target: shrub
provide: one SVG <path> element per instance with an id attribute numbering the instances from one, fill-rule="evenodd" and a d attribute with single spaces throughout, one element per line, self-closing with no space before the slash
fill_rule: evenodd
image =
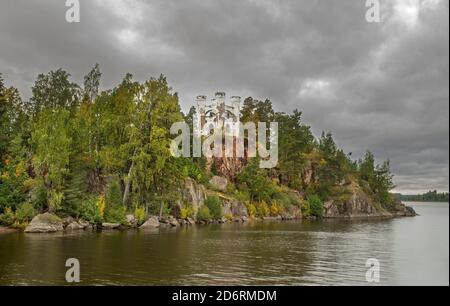
<path id="1" fill-rule="evenodd" d="M 11 208 L 10 207 L 6 207 L 4 210 L 4 213 L 0 215 L 0 224 L 6 226 L 10 226 L 14 223 L 14 219 L 15 217 L 13 212 Z"/>
<path id="2" fill-rule="evenodd" d="M 211 220 L 211 215 L 208 207 L 207 206 L 204 206 L 200 207 L 197 213 L 197 220 L 202 221 L 206 221 Z"/>
<path id="3" fill-rule="evenodd" d="M 287 206 L 291 204 L 293 204 L 291 199 L 286 193 L 280 192 L 274 193 L 273 200 L 282 206 Z"/>
<path id="4" fill-rule="evenodd" d="M 180 213 L 180 217 L 181 219 L 185 219 L 189 217 L 192 217 L 194 213 L 194 212 L 191 206 L 187 206 L 182 208 L 181 207 Z"/>
<path id="5" fill-rule="evenodd" d="M 270 211 L 270 209 L 266 202 L 263 201 L 259 203 L 257 207 L 258 216 L 261 217 L 265 217 L 269 215 Z"/>
<path id="6" fill-rule="evenodd" d="M 106 206 L 106 202 L 105 197 L 104 195 L 100 195 L 98 198 L 97 203 L 98 212 L 100 216 L 103 220 L 104 217 L 104 214 Z"/>
<path id="7" fill-rule="evenodd" d="M 216 196 L 208 196 L 205 202 L 205 204 L 208 208 L 213 219 L 220 219 L 222 216 L 222 207 L 220 201 L 220 199 Z"/>
<path id="8" fill-rule="evenodd" d="M 242 202 L 246 202 L 250 201 L 250 195 L 247 191 L 237 190 L 236 190 L 233 197 Z"/>
<path id="9" fill-rule="evenodd" d="M 310 208 L 310 214 L 317 217 L 321 218 L 323 216 L 324 208 L 322 200 L 316 195 L 310 195 L 307 200 L 309 204 Z"/>
<path id="10" fill-rule="evenodd" d="M 125 224 L 127 223 L 126 218 L 126 207 L 123 205 L 116 205 L 118 206 L 111 207 L 107 207 L 105 218 L 106 221 L 112 223 Z"/>
<path id="11" fill-rule="evenodd" d="M 122 194 L 120 188 L 119 182 L 117 180 L 113 180 L 107 187 L 106 194 L 106 204 L 108 207 L 112 207 L 122 205 Z"/>
<path id="12" fill-rule="evenodd" d="M 126 224 L 126 207 L 122 203 L 122 194 L 118 180 L 113 180 L 108 186 L 106 192 L 105 203 L 106 201 L 106 206 L 104 210 L 104 219 L 108 222 L 113 223 Z"/>
<path id="13" fill-rule="evenodd" d="M 64 193 L 56 190 L 51 190 L 48 192 L 48 196 L 47 200 L 49 205 L 49 208 L 51 212 L 55 212 L 59 210 L 61 208 L 61 204 L 64 198 Z"/>
<path id="14" fill-rule="evenodd" d="M 233 215 L 231 214 L 225 214 L 224 217 L 225 218 L 228 220 L 232 220 L 233 219 Z"/>
<path id="15" fill-rule="evenodd" d="M 95 196 L 91 196 L 84 200 L 83 201 L 81 207 L 81 217 L 87 221 L 88 221 L 93 224 L 101 224 L 103 221 L 103 217 L 98 206 L 99 201 L 97 197 Z"/>
<path id="16" fill-rule="evenodd" d="M 137 221 L 138 225 L 140 225 L 144 223 L 146 219 L 147 216 L 146 215 L 145 207 L 136 205 L 134 211 L 134 216 Z"/>
<path id="17" fill-rule="evenodd" d="M 248 214 L 251 217 L 256 217 L 258 212 L 257 213 L 257 209 L 256 206 L 252 203 L 247 203 L 246 206 Z"/>
<path id="18" fill-rule="evenodd" d="M 16 211 L 15 216 L 16 221 L 21 224 L 30 222 L 33 217 L 35 213 L 35 210 L 33 204 L 28 202 L 23 202 L 20 206 Z"/>
<path id="19" fill-rule="evenodd" d="M 301 210 L 304 217 L 309 217 L 311 215 L 311 211 L 309 202 L 305 200 L 302 199 L 300 205 Z"/>
<path id="20" fill-rule="evenodd" d="M 272 203 L 270 207 L 270 215 L 272 216 L 276 216 L 280 215 L 284 212 L 284 208 L 283 205 L 278 202 L 272 202 Z"/>

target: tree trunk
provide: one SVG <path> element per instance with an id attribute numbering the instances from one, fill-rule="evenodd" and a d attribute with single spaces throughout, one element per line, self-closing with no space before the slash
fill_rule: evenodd
<path id="1" fill-rule="evenodd" d="M 134 161 L 132 161 L 132 163 L 129 169 L 127 177 L 125 181 L 125 188 L 123 196 L 123 205 L 126 205 L 128 200 L 131 184 L 131 176 L 132 170 L 134 166 Z"/>

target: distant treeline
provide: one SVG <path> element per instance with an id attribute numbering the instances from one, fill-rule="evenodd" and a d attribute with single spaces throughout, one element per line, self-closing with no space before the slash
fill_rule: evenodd
<path id="1" fill-rule="evenodd" d="M 398 194 L 399 199 L 402 201 L 412 201 L 433 202 L 449 202 L 449 194 L 448 192 L 444 193 L 439 193 L 435 190 L 433 191 L 428 191 L 427 193 L 415 195 L 406 195 Z"/>

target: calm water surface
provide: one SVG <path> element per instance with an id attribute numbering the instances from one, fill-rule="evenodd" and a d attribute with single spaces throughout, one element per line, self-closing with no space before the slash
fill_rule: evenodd
<path id="1" fill-rule="evenodd" d="M 348 284 L 365 285 L 365 263 L 368 258 L 377 258 L 381 263 L 380 285 L 449 285 L 449 207 L 448 203 L 408 203 L 421 215 L 414 218 L 403 218 L 388 220 L 301 222 L 288 222 L 214 225 L 175 229 L 94 233 L 86 232 L 51 234 L 34 234 L 12 233 L 0 234 L 0 285 L 65 284 L 65 259 L 75 257 L 81 262 L 81 284 L 170 285 L 342 285 Z"/>

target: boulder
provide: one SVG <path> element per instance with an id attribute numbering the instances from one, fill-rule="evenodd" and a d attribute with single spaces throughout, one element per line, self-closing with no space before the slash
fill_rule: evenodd
<path id="1" fill-rule="evenodd" d="M 135 215 L 129 214 L 125 216 L 127 217 L 126 218 L 128 225 L 129 225 L 133 227 L 136 227 L 137 225 L 137 219 L 133 216 Z"/>
<path id="2" fill-rule="evenodd" d="M 83 226 L 84 229 L 92 228 L 92 227 L 89 222 L 81 219 L 77 221 L 79 222 L 78 223 L 82 226 Z"/>
<path id="3" fill-rule="evenodd" d="M 395 216 L 402 217 L 412 217 L 417 215 L 417 214 L 413 208 L 405 205 L 402 203 L 397 203 L 395 206 Z"/>
<path id="4" fill-rule="evenodd" d="M 283 213 L 282 216 L 281 214 L 282 220 L 294 220 L 295 218 L 292 214 L 288 213 L 284 212 L 286 213 Z"/>
<path id="5" fill-rule="evenodd" d="M 68 224 L 65 228 L 67 230 L 83 230 L 85 227 L 78 222 L 76 221 L 72 221 L 72 222 Z"/>
<path id="6" fill-rule="evenodd" d="M 61 219 L 57 216 L 50 213 L 43 213 L 45 214 L 40 214 L 34 217 L 28 225 L 25 230 L 26 233 L 45 233 L 61 231 L 63 230 L 63 223 Z"/>
<path id="7" fill-rule="evenodd" d="M 67 217 L 62 219 L 63 225 L 64 229 L 65 228 L 70 224 L 73 222 L 77 222 L 76 221 L 73 217 L 68 216 L 70 217 Z"/>
<path id="8" fill-rule="evenodd" d="M 226 178 L 218 176 L 213 176 L 209 182 L 213 188 L 222 191 L 226 191 L 228 183 L 228 181 Z"/>
<path id="9" fill-rule="evenodd" d="M 219 219 L 219 223 L 224 223 L 228 222 L 228 219 L 225 217 L 221 217 L 223 218 Z"/>
<path id="10" fill-rule="evenodd" d="M 194 225 L 195 223 L 194 219 L 193 219 L 190 217 L 189 216 L 186 220 L 187 224 L 190 225 Z"/>
<path id="11" fill-rule="evenodd" d="M 155 216 L 151 216 L 147 221 L 140 226 L 140 228 L 156 228 L 160 227 L 160 223 L 157 217 Z"/>
<path id="12" fill-rule="evenodd" d="M 180 226 L 180 225 L 177 219 L 171 216 L 170 216 L 167 223 L 171 225 L 169 226 L 175 227 Z"/>
<path id="13" fill-rule="evenodd" d="M 120 224 L 118 223 L 102 223 L 102 229 L 107 230 L 118 229 L 120 228 Z"/>

